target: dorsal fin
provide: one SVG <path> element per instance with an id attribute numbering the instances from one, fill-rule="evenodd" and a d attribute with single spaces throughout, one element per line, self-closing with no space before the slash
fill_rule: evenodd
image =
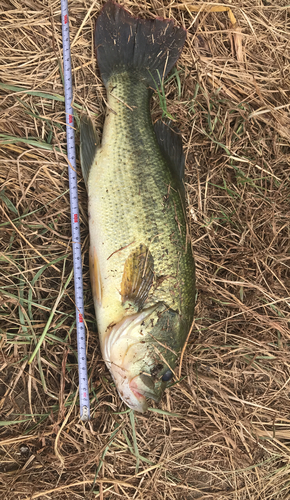
<path id="1" fill-rule="evenodd" d="M 178 189 L 179 189 L 183 200 L 185 199 L 184 177 L 185 163 L 185 157 L 183 151 L 182 140 L 178 129 L 171 124 L 171 121 L 163 121 L 159 120 L 155 123 L 154 128 L 158 144 L 171 170 L 172 175 L 176 181 Z"/>
<path id="2" fill-rule="evenodd" d="M 91 120 L 87 115 L 86 115 L 81 118 L 80 127 L 80 153 L 81 165 L 82 171 L 86 186 L 87 185 L 90 169 L 94 161 L 98 147 L 100 142 L 99 137 Z"/>

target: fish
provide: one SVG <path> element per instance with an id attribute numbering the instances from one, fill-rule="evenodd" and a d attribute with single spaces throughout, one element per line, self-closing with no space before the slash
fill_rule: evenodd
<path id="1" fill-rule="evenodd" d="M 80 149 L 81 165 L 88 196 L 88 214 L 90 239 L 89 262 L 92 289 L 102 356 L 112 376 L 121 399 L 133 410 L 143 412 L 148 409 L 148 399 L 159 402 L 165 389 L 171 384 L 179 355 L 185 343 L 193 320 L 195 300 L 195 267 L 186 215 L 184 177 L 185 161 L 181 137 L 171 122 L 159 120 L 153 126 L 150 110 L 150 102 L 152 95 L 175 64 L 181 53 L 186 39 L 186 31 L 171 20 L 135 18 L 121 6 L 109 0 L 104 6 L 96 21 L 95 36 L 96 56 L 102 80 L 107 91 L 107 105 L 101 141 L 88 113 L 82 117 L 80 128 Z"/>

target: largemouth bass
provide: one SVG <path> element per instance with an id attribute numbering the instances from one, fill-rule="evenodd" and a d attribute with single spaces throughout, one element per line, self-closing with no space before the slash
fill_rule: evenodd
<path id="1" fill-rule="evenodd" d="M 159 401 L 165 388 L 170 384 L 178 355 L 184 344 L 193 319 L 195 291 L 195 267 L 185 216 L 184 161 L 181 137 L 168 125 L 160 121 L 153 127 L 150 112 L 150 100 L 152 93 L 172 68 L 181 53 L 187 33 L 169 20 L 143 20 L 132 17 L 125 9 L 109 0 L 105 5 L 96 23 L 95 42 L 98 65 L 107 91 L 107 108 L 101 145 L 89 117 L 84 118 L 81 125 L 81 159 L 83 175 L 87 186 L 90 240 L 90 269 L 92 288 L 102 355 L 111 373 L 121 398 L 132 409 L 143 412 L 147 409 L 146 397 Z"/>

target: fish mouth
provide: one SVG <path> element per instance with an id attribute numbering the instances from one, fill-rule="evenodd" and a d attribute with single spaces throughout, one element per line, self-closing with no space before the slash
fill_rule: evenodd
<path id="1" fill-rule="evenodd" d="M 136 389 L 130 387 L 133 394 L 137 400 L 138 402 L 138 407 L 134 408 L 136 411 L 145 412 L 148 408 L 148 403 L 145 396 L 142 394 Z"/>
<path id="2" fill-rule="evenodd" d="M 134 378 L 130 377 L 129 373 L 121 367 L 116 365 L 112 365 L 111 370 L 112 376 L 119 394 L 121 398 L 125 403 L 128 407 L 135 411 L 143 413 L 148 409 L 148 404 L 146 400 L 146 396 L 141 388 L 136 384 L 135 380 L 138 376 Z"/>
<path id="3" fill-rule="evenodd" d="M 139 392 L 135 387 L 131 387 L 130 382 L 129 385 L 130 393 L 128 394 L 122 393 L 118 390 L 119 393 L 124 402 L 126 403 L 128 407 L 135 411 L 137 411 L 143 413 L 148 409 L 148 404 L 145 395 Z"/>
<path id="4" fill-rule="evenodd" d="M 128 407 L 135 411 L 143 413 L 148 410 L 148 403 L 147 398 L 152 399 L 157 402 L 160 400 L 160 396 L 146 387 L 142 382 L 139 375 L 130 380 L 127 376 L 121 375 L 121 369 L 118 374 L 115 368 L 113 376 L 118 392 L 121 398 L 125 403 Z"/>
<path id="5" fill-rule="evenodd" d="M 139 375 L 135 377 L 129 382 L 130 391 L 131 390 L 134 395 L 143 406 L 144 408 L 146 404 L 146 410 L 148 407 L 148 403 L 146 399 L 153 399 L 157 403 L 160 399 L 160 395 L 158 395 L 152 390 L 145 386 Z"/>

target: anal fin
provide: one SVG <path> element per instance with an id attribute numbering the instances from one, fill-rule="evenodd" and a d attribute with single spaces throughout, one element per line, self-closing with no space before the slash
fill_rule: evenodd
<path id="1" fill-rule="evenodd" d="M 84 116 L 81 118 L 80 129 L 80 151 L 81 165 L 82 171 L 86 186 L 87 186 L 88 179 L 91 167 L 94 161 L 96 154 L 98 148 L 100 143 L 99 137 L 91 120 L 88 116 Z"/>

